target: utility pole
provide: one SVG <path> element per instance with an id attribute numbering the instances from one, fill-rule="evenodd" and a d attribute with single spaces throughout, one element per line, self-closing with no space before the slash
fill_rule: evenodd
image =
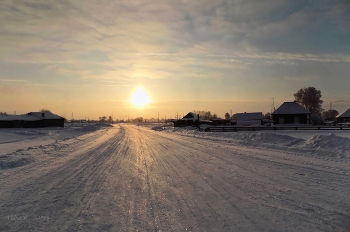
<path id="1" fill-rule="evenodd" d="M 273 102 L 271 106 L 271 115 L 275 109 L 274 104 L 274 98 L 272 98 Z"/>
<path id="2" fill-rule="evenodd" d="M 158 124 L 159 122 L 159 111 L 158 113 Z"/>

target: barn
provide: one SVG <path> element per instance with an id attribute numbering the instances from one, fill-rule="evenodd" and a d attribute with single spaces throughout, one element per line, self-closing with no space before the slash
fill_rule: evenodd
<path id="1" fill-rule="evenodd" d="M 285 102 L 276 110 L 272 113 L 272 118 L 274 122 L 274 124 L 308 124 L 309 119 L 310 115 L 310 111 L 295 101 L 293 102 Z"/>
<path id="2" fill-rule="evenodd" d="M 338 123 L 345 122 L 350 122 L 350 109 L 347 110 L 341 114 L 337 117 L 337 121 Z"/>

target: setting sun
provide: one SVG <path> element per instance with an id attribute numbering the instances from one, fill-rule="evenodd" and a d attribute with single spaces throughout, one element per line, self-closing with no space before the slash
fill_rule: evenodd
<path id="1" fill-rule="evenodd" d="M 149 104 L 150 100 L 148 96 L 145 91 L 141 88 L 139 88 L 133 95 L 132 99 L 131 100 L 132 103 L 137 107 L 144 107 L 148 102 Z"/>

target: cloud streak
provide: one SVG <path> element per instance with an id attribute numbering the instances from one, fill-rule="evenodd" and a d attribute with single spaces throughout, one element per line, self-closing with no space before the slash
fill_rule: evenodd
<path id="1" fill-rule="evenodd" d="M 0 83 L 16 84 L 28 82 L 57 85 L 63 88 L 64 84 L 75 85 L 119 86 L 118 82 L 107 84 L 103 81 L 121 81 L 131 86 L 138 83 L 150 86 L 159 85 L 176 99 L 177 93 L 172 86 L 202 94 L 203 89 L 211 89 L 213 97 L 223 94 L 230 95 L 232 90 L 221 91 L 228 85 L 235 86 L 235 91 L 246 88 L 258 82 L 268 91 L 280 91 L 273 87 L 296 81 L 309 86 L 317 81 L 321 83 L 321 87 L 331 86 L 330 91 L 345 93 L 329 84 L 327 80 L 330 76 L 343 85 L 349 84 L 347 75 L 350 71 L 350 49 L 349 45 L 350 5 L 345 1 L 315 1 L 263 0 L 259 1 L 245 0 L 190 0 L 158 0 L 140 1 L 113 0 L 79 2 L 71 0 L 31 0 L 23 1 L 1 0 L 0 5 L 0 63 L 1 67 L 14 66 L 22 72 L 0 70 Z M 189 83 L 196 86 L 186 86 L 182 83 Z"/>

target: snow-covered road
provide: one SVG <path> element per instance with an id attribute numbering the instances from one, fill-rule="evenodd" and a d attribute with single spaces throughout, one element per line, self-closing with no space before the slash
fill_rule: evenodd
<path id="1" fill-rule="evenodd" d="M 174 133 L 165 133 L 131 125 L 118 125 L 112 128 L 87 134 L 48 153 L 43 149 L 37 151 L 36 156 L 45 157 L 19 167 L 0 170 L 0 231 L 246 231 L 350 231 L 350 160 L 305 153 L 294 153 L 260 147 L 245 146 L 226 140 L 193 137 Z"/>

